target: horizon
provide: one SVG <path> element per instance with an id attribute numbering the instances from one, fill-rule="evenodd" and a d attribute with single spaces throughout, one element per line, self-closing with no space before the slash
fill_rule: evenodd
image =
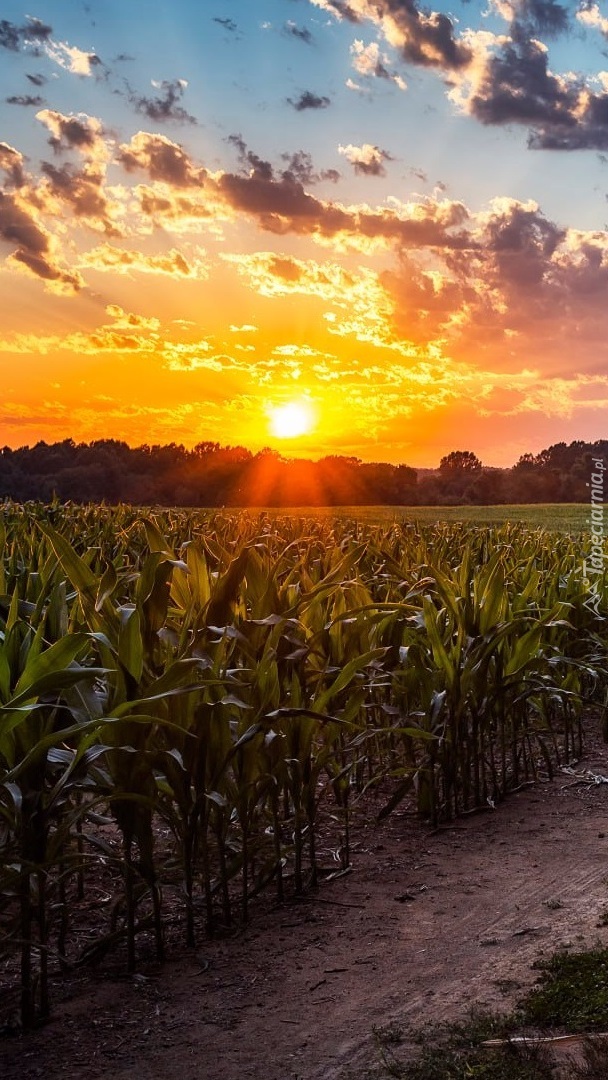
<path id="1" fill-rule="evenodd" d="M 40 445 L 50 449 L 61 446 L 65 442 L 71 442 L 75 449 L 94 447 L 98 444 L 108 442 L 120 442 L 131 452 L 146 449 L 151 451 L 167 449 L 171 444 L 191 455 L 199 444 L 189 445 L 182 443 L 161 444 L 147 443 L 132 444 L 125 440 L 112 439 L 101 436 L 85 441 L 78 442 L 69 436 L 64 439 L 51 442 L 40 440 L 33 445 L 25 444 L 11 447 L 7 444 L 0 446 L 0 458 L 6 448 L 12 452 L 30 452 Z M 280 460 L 288 464 L 297 461 L 314 465 L 332 456 L 349 460 L 349 455 L 321 455 L 317 457 L 311 457 L 301 454 L 296 456 L 282 453 L 280 449 L 268 446 L 255 450 L 241 444 L 222 444 L 212 438 L 206 441 L 211 449 L 207 452 L 211 458 L 215 452 L 219 453 L 242 450 L 253 456 L 266 453 L 277 454 Z M 412 465 L 406 461 L 385 461 L 378 459 L 360 459 L 353 456 L 359 465 L 388 465 L 413 469 L 416 473 L 439 473 L 441 469 L 441 461 L 436 465 Z M 520 460 L 507 465 L 499 466 L 478 459 L 481 470 L 500 471 L 513 470 Z M 570 447 L 561 441 L 549 447 L 542 447 L 543 452 L 556 446 Z M 587 448 L 598 442 L 608 443 L 608 439 L 587 442 Z M 462 452 L 464 448 L 458 447 L 446 453 Z"/>
<path id="2" fill-rule="evenodd" d="M 158 4 L 152 21 L 142 0 L 85 4 L 70 12 L 57 0 L 43 0 L 28 12 L 19 0 L 7 0 L 0 29 L 0 175 L 0 271 L 4 305 L 0 349 L 4 379 L 0 442 L 14 449 L 41 441 L 120 439 L 131 445 L 209 442 L 221 430 L 221 442 L 313 460 L 332 454 L 426 469 L 454 449 L 470 448 L 488 468 L 511 468 L 521 456 L 563 442 L 601 440 L 608 407 L 608 236 L 606 229 L 608 126 L 608 6 L 552 0 L 434 0 L 429 11 L 412 0 L 239 0 L 199 7 L 191 0 Z"/>

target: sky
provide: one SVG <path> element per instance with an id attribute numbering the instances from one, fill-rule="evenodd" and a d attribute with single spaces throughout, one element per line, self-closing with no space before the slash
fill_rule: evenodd
<path id="1" fill-rule="evenodd" d="M 433 468 L 451 449 L 471 449 L 488 465 L 507 466 L 556 442 L 608 438 L 608 4 L 546 0 L 437 0 L 429 8 L 413 0 L 102 0 L 37 0 L 31 9 L 11 0 L 0 7 L 0 445 L 113 438 L 137 444 L 216 442 L 315 458 L 332 453 Z"/>

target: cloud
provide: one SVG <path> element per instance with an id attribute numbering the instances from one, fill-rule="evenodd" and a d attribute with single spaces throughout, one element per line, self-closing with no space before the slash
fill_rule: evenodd
<path id="1" fill-rule="evenodd" d="M 73 74 L 88 77 L 92 76 L 94 68 L 102 66 L 102 60 L 93 52 L 87 52 L 63 42 L 55 42 L 47 39 L 44 44 L 44 51 L 49 58 L 63 68 Z"/>
<path id="2" fill-rule="evenodd" d="M 390 72 L 387 66 L 389 60 L 387 54 L 380 54 L 379 46 L 375 41 L 365 46 L 362 40 L 356 38 L 350 47 L 350 51 L 353 58 L 353 68 L 361 75 L 365 77 L 374 77 L 394 82 L 401 90 L 407 90 L 407 85 L 401 76 Z M 357 89 L 360 87 L 352 86 Z"/>
<path id="3" fill-rule="evenodd" d="M 217 17 L 213 17 L 212 21 L 222 26 L 223 28 L 232 33 L 236 32 L 238 28 L 237 23 L 233 19 L 229 18 Z"/>
<path id="4" fill-rule="evenodd" d="M 9 182 L 16 187 L 20 187 L 24 184 L 26 179 L 24 169 L 24 159 L 21 153 L 6 143 L 0 141 L 0 167 L 6 175 Z"/>
<path id="5" fill-rule="evenodd" d="M 430 199 L 404 204 L 393 198 L 389 207 L 372 210 L 368 207 L 346 207 L 316 198 L 306 192 L 301 184 L 293 179 L 274 179 L 255 174 L 245 177 L 223 172 L 215 181 L 218 193 L 233 210 L 247 213 L 256 218 L 262 229 L 281 235 L 290 232 L 308 235 L 317 240 L 336 238 L 362 250 L 369 250 L 374 243 L 413 246 L 465 247 L 472 241 L 460 228 L 466 220 L 467 212 L 462 203 Z"/>
<path id="6" fill-rule="evenodd" d="M 280 297 L 298 293 L 318 298 L 328 315 L 326 333 L 409 355 L 413 349 L 458 357 L 487 353 L 508 367 L 521 362 L 530 351 L 543 357 L 568 342 L 580 364 L 591 365 L 591 356 L 600 357 L 605 325 L 603 297 L 608 286 L 608 240 L 603 233 L 574 233 L 547 219 L 536 204 L 496 198 L 485 211 L 475 213 L 438 193 L 404 202 L 392 197 L 381 206 L 348 205 L 315 197 L 304 185 L 317 177 L 309 156 L 281 155 L 286 168 L 277 168 L 250 150 L 239 134 L 229 138 L 238 153 L 242 171 L 211 172 L 191 159 L 183 148 L 161 136 L 139 132 L 117 155 L 126 167 L 147 172 L 151 183 L 134 189 L 143 214 L 174 233 L 199 226 L 206 220 L 213 229 L 221 217 L 239 224 L 245 216 L 268 234 L 306 236 L 336 253 L 391 248 L 400 256 L 397 269 L 379 274 L 351 274 L 334 263 L 307 263 L 290 255 L 222 256 L 262 295 Z M 103 245 L 79 265 L 110 264 L 119 271 L 163 272 L 171 267 L 156 261 L 164 256 L 122 252 Z M 380 147 L 366 144 L 344 147 L 344 157 L 375 172 L 386 160 Z"/>
<path id="7" fill-rule="evenodd" d="M 567 8 L 555 0 L 491 0 L 491 6 L 507 21 L 525 26 L 528 35 L 542 34 L 546 37 L 554 37 L 568 30 L 570 19 L 570 14 Z"/>
<path id="8" fill-rule="evenodd" d="M 288 103 L 297 111 L 314 110 L 323 109 L 329 107 L 331 103 L 331 99 L 326 96 L 320 96 L 310 91 L 303 91 L 298 98 L 294 100 L 290 98 L 287 99 Z"/>
<path id="9" fill-rule="evenodd" d="M 28 16 L 26 25 L 18 25 L 6 20 L 0 20 L 0 47 L 14 52 L 27 51 L 36 56 L 45 55 L 53 62 L 70 73 L 88 77 L 93 75 L 94 69 L 103 65 L 98 55 L 92 51 L 86 51 L 62 41 L 56 41 L 51 37 L 53 30 L 51 26 L 34 17 Z M 43 85 L 46 80 L 44 76 L 26 74 L 27 79 L 37 86 Z"/>
<path id="10" fill-rule="evenodd" d="M 21 32 L 19 27 L 7 20 L 4 19 L 0 21 L 0 46 L 11 51 L 19 51 L 21 43 Z"/>
<path id="11" fill-rule="evenodd" d="M 351 22 L 371 21 L 378 26 L 388 42 L 397 49 L 406 61 L 426 67 L 436 67 L 446 71 L 456 71 L 466 66 L 471 61 L 471 54 L 466 42 L 456 37 L 454 23 L 450 17 L 440 12 L 420 10 L 414 0 L 353 0 L 348 4 L 338 0 L 312 0 L 313 4 Z"/>
<path id="12" fill-rule="evenodd" d="M 38 107 L 44 103 L 44 99 L 40 96 L 26 95 L 13 95 L 5 99 L 6 103 L 13 105 Z"/>
<path id="13" fill-rule="evenodd" d="M 159 329 L 160 323 L 157 317 L 146 317 L 133 313 L 125 311 L 120 305 L 114 304 L 110 304 L 106 306 L 106 312 L 113 320 L 111 324 L 105 324 L 102 329 L 109 328 L 115 330 L 119 329 L 126 330 L 145 329 L 155 331 Z"/>
<path id="14" fill-rule="evenodd" d="M 346 146 L 339 145 L 338 149 L 339 153 L 346 157 L 349 162 L 353 164 L 355 173 L 359 175 L 374 176 L 383 176 L 387 174 L 384 165 L 384 161 L 393 159 L 389 153 L 371 144 L 364 144 L 360 147 L 350 144 Z"/>
<path id="15" fill-rule="evenodd" d="M 254 152 L 248 149 L 247 145 L 240 134 L 233 134 L 227 137 L 226 141 L 237 149 L 239 163 L 246 169 L 250 170 L 250 175 L 255 176 L 259 176 L 270 181 L 273 177 L 273 167 L 269 162 L 262 159 Z"/>
<path id="16" fill-rule="evenodd" d="M 315 168 L 311 155 L 302 150 L 290 154 L 286 153 L 281 154 L 281 159 L 287 166 L 281 170 L 281 178 L 286 182 L 298 182 L 303 185 L 312 185 L 323 180 L 335 182 L 340 179 L 340 173 L 336 169 L 323 170 L 319 173 Z M 240 134 L 232 134 L 225 140 L 237 149 L 239 162 L 245 171 L 252 177 L 257 176 L 270 181 L 275 178 L 272 164 L 262 159 L 249 148 Z"/>
<path id="17" fill-rule="evenodd" d="M 9 256 L 10 264 L 45 281 L 49 290 L 58 293 L 73 294 L 83 287 L 83 281 L 79 274 L 61 267 L 54 254 L 51 236 L 38 222 L 34 211 L 21 200 L 19 194 L 2 191 L 0 195 L 0 237 L 14 248 Z"/>
<path id="18" fill-rule="evenodd" d="M 345 0 L 310 0 L 314 5 L 334 15 L 340 20 L 345 19 L 350 22 L 357 23 L 361 20 L 355 9 Z"/>
<path id="19" fill-rule="evenodd" d="M 476 35 L 477 61 L 450 93 L 450 97 L 466 112 L 487 125 L 520 124 L 530 128 L 528 146 L 532 149 L 589 149 L 608 150 L 608 85 L 600 92 L 592 90 L 582 78 L 572 74 L 558 75 L 549 70 L 547 47 L 515 27 L 513 38 L 497 39 L 490 35 Z"/>
<path id="20" fill-rule="evenodd" d="M 295 22 L 288 20 L 283 27 L 283 33 L 287 36 L 293 37 L 306 44 L 313 44 L 313 36 L 310 30 L 305 27 L 299 27 Z"/>
<path id="21" fill-rule="evenodd" d="M 553 73 L 549 67 L 547 46 L 538 37 L 552 38 L 570 30 L 570 9 L 556 0 L 490 0 L 492 9 L 509 23 L 509 34 L 495 34 L 485 30 L 466 29 L 457 33 L 455 21 L 445 13 L 421 9 L 416 0 L 334 0 L 310 0 L 317 7 L 355 23 L 371 22 L 404 60 L 417 65 L 439 69 L 449 87 L 448 97 L 462 110 L 485 125 L 517 124 L 529 128 L 528 146 L 532 149 L 568 150 L 589 149 L 608 150 L 608 73 L 600 72 L 595 76 Z M 391 73 L 377 43 L 366 45 L 358 38 L 351 47 L 354 69 L 365 78 L 372 76 L 400 80 Z M 583 2 L 576 14 L 577 21 L 608 36 L 608 22 L 595 2 Z M 363 88 L 351 79 L 346 84 L 355 91 Z"/>
<path id="22" fill-rule="evenodd" d="M 5 19 L 0 20 L 0 47 L 17 52 L 24 46 L 32 45 L 37 46 L 48 39 L 53 29 L 37 18 L 29 17 L 27 24 L 19 26 Z"/>
<path id="23" fill-rule="evenodd" d="M 134 107 L 136 111 L 157 122 L 172 122 L 192 124 L 198 124 L 196 118 L 186 111 L 180 103 L 188 84 L 186 80 L 180 79 L 175 79 L 170 81 L 152 82 L 152 86 L 161 92 L 155 96 L 138 95 L 131 91 L 129 93 L 129 101 Z"/>
<path id="24" fill-rule="evenodd" d="M 163 347 L 159 333 L 160 323 L 156 317 L 147 317 L 125 311 L 119 304 L 108 304 L 105 310 L 111 321 L 88 333 L 80 331 L 66 334 L 44 335 L 20 332 L 0 341 L 0 351 L 9 352 L 47 355 L 58 350 L 70 352 L 81 355 L 94 355 L 100 351 L 154 353 Z"/>
<path id="25" fill-rule="evenodd" d="M 183 221 L 207 218 L 215 224 L 223 215 L 228 220 L 244 213 L 252 217 L 264 231 L 282 235 L 290 232 L 310 236 L 319 242 L 334 239 L 354 248 L 369 251 L 374 246 L 412 246 L 467 247 L 472 240 L 463 227 L 469 214 L 461 202 L 431 198 L 404 203 L 392 198 L 389 205 L 373 210 L 368 207 L 347 207 L 317 198 L 307 192 L 294 171 L 287 169 L 276 175 L 271 164 L 249 150 L 240 135 L 229 136 L 229 141 L 237 147 L 241 160 L 250 166 L 247 174 L 218 171 L 214 173 L 195 165 L 183 149 L 163 136 L 141 132 L 119 148 L 117 159 L 129 171 L 144 170 L 159 186 L 136 189 L 142 211 L 158 223 L 171 223 L 175 229 Z M 188 197 L 179 193 L 179 188 L 189 188 Z"/>
<path id="26" fill-rule="evenodd" d="M 205 251 L 199 250 L 195 258 L 188 258 L 175 248 L 160 254 L 148 254 L 143 252 L 116 247 L 109 244 L 103 244 L 87 252 L 82 258 L 79 265 L 84 268 L 88 268 L 103 272 L 115 272 L 123 275 L 132 272 L 167 276 L 173 278 L 189 278 L 193 280 L 202 280 L 208 277 L 209 271 L 204 259 Z"/>
<path id="27" fill-rule="evenodd" d="M 319 173 L 315 168 L 311 156 L 306 152 L 301 150 L 291 154 L 285 153 L 280 156 L 286 164 L 286 169 L 281 173 L 284 180 L 295 180 L 303 185 L 309 186 L 325 179 L 335 184 L 340 178 L 339 170 L 331 169 L 323 170 Z"/>
<path id="28" fill-rule="evenodd" d="M 113 236 L 121 236 L 121 231 L 115 220 L 116 207 L 112 205 L 104 189 L 104 171 L 85 167 L 81 171 L 67 163 L 61 166 L 42 161 L 42 172 L 48 183 L 48 194 L 69 206 L 73 213 L 91 228 Z M 52 208 L 48 205 L 47 209 L 50 213 Z"/>
<path id="29" fill-rule="evenodd" d="M 165 362 L 164 366 L 170 371 L 184 373 L 202 369 L 217 372 L 221 372 L 228 368 L 235 366 L 233 358 L 226 355 L 218 355 L 211 357 L 200 355 L 210 347 L 206 340 L 192 345 L 169 345 L 166 349 L 164 358 Z"/>
<path id="30" fill-rule="evenodd" d="M 396 336 L 392 326 L 395 302 L 375 271 L 360 267 L 356 273 L 347 270 L 338 263 L 297 259 L 292 256 L 270 252 L 259 252 L 249 255 L 223 255 L 223 259 L 235 267 L 239 275 L 246 279 L 251 287 L 262 296 L 276 298 L 298 295 L 316 299 L 325 307 L 327 330 L 335 337 L 352 336 L 357 340 L 382 349 L 388 348 L 409 355 L 412 347 L 410 342 Z M 343 364 L 341 374 L 346 374 Z"/>
<path id="31" fill-rule="evenodd" d="M 48 40 L 53 31 L 51 26 L 42 22 L 40 19 L 30 16 L 26 16 L 27 20 L 27 24 L 19 30 L 20 35 L 24 38 L 27 43 L 32 42 L 43 42 Z"/>
<path id="32" fill-rule="evenodd" d="M 110 154 L 100 119 L 82 114 L 68 116 L 55 110 L 45 109 L 37 113 L 37 118 L 50 132 L 49 143 L 57 155 L 73 150 L 78 152 L 86 161 L 80 169 L 69 163 L 59 166 L 51 162 L 42 161 L 41 170 L 47 184 L 40 188 L 37 196 L 40 207 L 52 215 L 56 210 L 53 199 L 63 203 L 87 226 L 110 235 L 121 235 L 117 220 L 121 211 L 119 205 L 109 197 L 106 187 L 106 169 Z"/>
<path id="33" fill-rule="evenodd" d="M 103 127 L 100 120 L 82 113 L 75 115 L 67 115 L 51 109 L 43 109 L 35 116 L 51 133 L 48 141 L 56 153 L 74 149 L 78 151 L 89 160 L 100 162 L 106 161 L 109 155 L 105 140 Z"/>
<path id="34" fill-rule="evenodd" d="M 576 17 L 579 22 L 588 27 L 598 29 L 604 37 L 608 37 L 608 19 L 602 15 L 598 6 L 595 2 L 581 7 L 576 13 Z"/>
<path id="35" fill-rule="evenodd" d="M 163 182 L 176 187 L 198 186 L 204 182 L 205 170 L 196 168 L 183 148 L 163 135 L 139 132 L 126 144 L 121 144 L 117 156 L 117 161 L 129 172 L 144 170 L 149 174 L 151 180 Z"/>

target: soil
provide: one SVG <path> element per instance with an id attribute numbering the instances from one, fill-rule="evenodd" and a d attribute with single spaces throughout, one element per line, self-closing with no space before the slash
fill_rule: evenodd
<path id="1" fill-rule="evenodd" d="M 94 969 L 84 969 L 53 986 L 54 1006 L 51 1021 L 37 1032 L 0 1039 L 0 1075 L 56 1080 L 68 1073 L 75 1080 L 283 1080 L 340 1080 L 361 1076 L 377 1059 L 372 1029 L 394 1024 L 401 1028 L 460 1017 L 472 1003 L 506 1009 L 535 981 L 534 961 L 562 947 L 608 946 L 608 928 L 601 923 L 608 906 L 608 783 L 593 783 L 561 771 L 554 779 L 521 789 L 500 806 L 470 815 L 434 831 L 408 813 L 397 813 L 380 825 L 362 821 L 355 827 L 351 873 L 323 884 L 302 901 L 277 906 L 269 895 L 254 902 L 249 926 L 232 935 L 202 941 L 194 952 L 186 951 L 178 928 L 169 938 L 170 956 L 161 969 L 144 957 L 138 975 L 126 977 L 116 958 L 108 957 Z M 608 776 L 608 749 L 597 742 L 573 768 Z"/>

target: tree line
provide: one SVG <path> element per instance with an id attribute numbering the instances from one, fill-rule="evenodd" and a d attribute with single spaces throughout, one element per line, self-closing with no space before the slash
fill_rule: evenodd
<path id="1" fill-rule="evenodd" d="M 608 458 L 608 440 L 560 442 L 536 454 L 526 453 L 510 468 L 489 468 L 470 450 L 453 451 L 442 458 L 438 470 L 418 470 L 405 464 L 362 461 L 355 457 L 328 455 L 316 461 L 285 458 L 267 447 L 256 454 L 241 446 L 222 446 L 216 442 L 200 442 L 190 450 L 179 444 L 130 446 L 125 442 L 108 438 L 83 444 L 69 439 L 49 444 L 43 441 L 16 449 L 5 446 L 0 451 L 0 497 L 17 501 L 58 499 L 62 501 L 203 506 L 434 505 L 588 502 L 593 459 Z"/>

